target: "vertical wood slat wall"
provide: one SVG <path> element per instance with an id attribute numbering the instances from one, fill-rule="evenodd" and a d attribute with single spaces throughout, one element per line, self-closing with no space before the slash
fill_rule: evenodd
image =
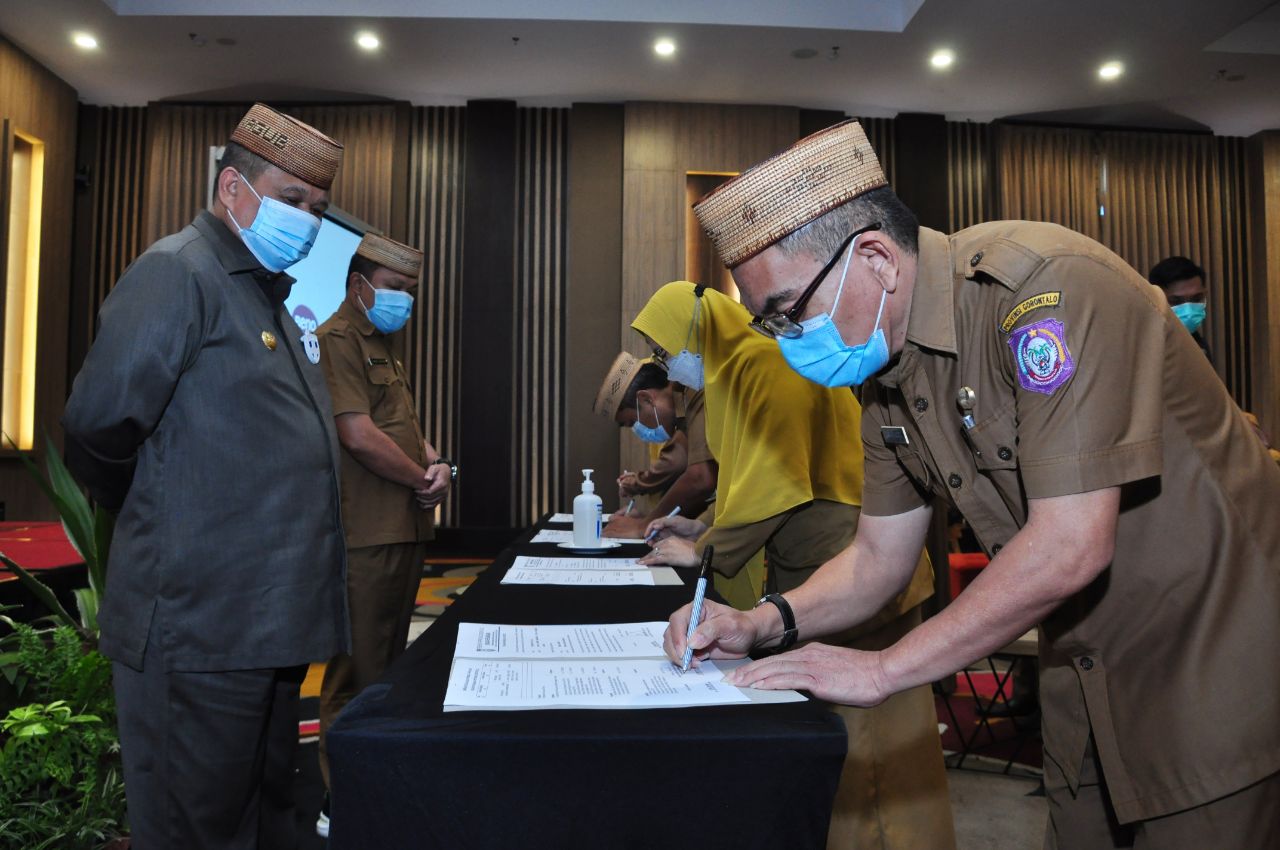
<path id="1" fill-rule="evenodd" d="M 465 109 L 461 107 L 420 107 L 413 110 L 409 140 L 408 243 L 424 251 L 424 266 L 418 297 L 405 342 L 405 362 L 426 439 L 443 455 L 457 459 L 462 435 L 460 401 L 460 361 L 459 352 L 463 230 Z M 458 525 L 458 500 L 450 498 L 442 506 L 438 515 L 441 525 Z"/>
<path id="2" fill-rule="evenodd" d="M 567 277 L 566 271 L 567 109 L 523 108 L 518 110 L 516 214 L 513 335 L 514 339 L 512 417 L 516 437 L 511 512 L 517 525 L 535 522 L 544 511 L 562 510 L 566 506 L 563 458 L 566 450 L 564 435 L 565 362 L 569 341 L 564 338 Z"/>
<path id="3" fill-rule="evenodd" d="M 88 327 L 72 329 L 74 333 L 92 338 L 99 308 L 118 278 L 148 245 L 143 230 L 147 133 L 147 107 L 102 107 L 97 114 L 99 129 L 89 177 L 91 184 L 91 226 L 87 285 L 89 290 Z"/>
<path id="4" fill-rule="evenodd" d="M 518 424 L 512 517 L 518 524 L 563 505 L 577 483 L 564 477 L 573 460 L 564 440 L 564 370 L 572 341 L 565 340 L 567 110 L 520 109 L 517 159 L 515 257 L 512 279 L 515 390 L 506 403 Z M 1001 217 L 1078 217 L 1106 199 L 1110 221 L 1096 233 L 1145 274 L 1146 255 L 1185 241 L 1171 222 L 1142 224 L 1155 207 L 1132 211 L 1121 188 L 1140 177 L 1121 167 L 1125 148 L 1095 132 L 992 125 L 948 124 L 949 221 L 953 229 Z M 121 271 L 156 236 L 160 221 L 189 221 L 183 190 L 198 209 L 203 206 L 207 145 L 224 141 L 243 107 L 154 105 L 146 108 L 102 108 L 93 179 L 93 253 L 88 280 L 78 282 L 94 305 L 86 328 L 78 321 L 75 333 L 91 334 L 97 306 Z M 631 103 L 626 109 L 623 221 L 623 280 L 599 284 L 620 286 L 624 305 L 637 306 L 661 282 L 679 276 L 682 251 L 679 228 L 659 225 L 681 213 L 685 170 L 738 170 L 788 144 L 794 111 Z M 427 436 L 443 453 L 457 455 L 468 418 L 486 414 L 459 408 L 460 292 L 463 236 L 465 107 L 422 107 L 411 109 L 406 238 L 427 254 L 418 306 L 407 337 L 406 359 Z M 1183 250 L 1211 271 L 1211 339 L 1228 387 L 1247 408 L 1261 367 L 1251 358 L 1252 307 L 1247 268 L 1249 205 L 1243 141 L 1192 136 L 1190 144 L 1212 145 L 1169 181 L 1203 181 L 1211 171 L 1219 180 L 1210 194 L 1191 197 L 1185 187 L 1158 204 L 1191 205 L 1213 211 L 1193 231 L 1195 242 Z M 894 176 L 895 119 L 863 119 L 887 174 Z M 365 217 L 383 220 L 390 193 L 358 199 Z M 156 147 L 157 120 L 182 125 L 165 147 Z M 1068 176 L 1057 185 L 1035 182 L 1050 162 Z M 1108 194 L 1100 194 L 1098 166 L 1109 152 Z M 1029 149 L 1028 137 L 1048 138 L 1052 157 Z M 449 502 L 440 517 L 444 525 L 466 524 Z M 710 126 L 754 127 L 752 132 L 712 133 Z M 626 326 L 630 315 L 621 317 L 625 346 L 638 341 Z M 191 152 L 182 155 L 172 146 L 182 139 Z M 674 206 L 661 202 L 669 188 Z"/>

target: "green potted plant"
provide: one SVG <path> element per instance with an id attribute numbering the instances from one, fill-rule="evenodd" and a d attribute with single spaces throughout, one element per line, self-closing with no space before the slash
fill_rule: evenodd
<path id="1" fill-rule="evenodd" d="M 0 639 L 0 846 L 31 848 L 119 848 L 128 846 L 124 792 L 109 661 L 97 651 L 97 612 L 105 581 L 113 518 L 106 510 L 92 508 L 55 450 L 46 454 L 47 476 L 24 454 L 22 460 L 57 509 L 68 538 L 86 564 L 88 586 L 74 591 L 78 617 L 70 614 L 48 586 L 0 551 L 0 560 L 50 613 L 31 623 L 21 623 L 0 612 L 0 619 L 11 630 Z"/>

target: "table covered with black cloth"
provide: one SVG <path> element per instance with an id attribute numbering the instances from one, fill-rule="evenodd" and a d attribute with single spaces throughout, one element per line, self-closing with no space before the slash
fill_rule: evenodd
<path id="1" fill-rule="evenodd" d="M 499 585 L 516 555 L 570 554 L 552 544 L 530 544 L 531 531 L 502 553 L 378 681 L 350 703 L 329 730 L 328 745 L 332 779 L 330 846 L 336 850 L 363 848 L 729 848 L 824 848 L 833 798 L 847 744 L 843 721 L 817 701 L 669 709 L 470 711 L 444 713 L 442 708 L 459 622 L 518 624 L 574 624 L 665 620 L 674 609 L 691 600 L 697 570 L 678 570 L 683 586 L 585 588 Z M 641 545 L 625 545 L 608 555 L 634 557 L 646 550 Z"/>

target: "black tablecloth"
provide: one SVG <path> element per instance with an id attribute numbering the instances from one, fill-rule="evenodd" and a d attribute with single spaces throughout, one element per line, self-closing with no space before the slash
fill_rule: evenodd
<path id="1" fill-rule="evenodd" d="M 526 624 L 608 623 L 662 620 L 692 597 L 693 570 L 680 570 L 683 586 L 585 588 L 499 585 L 515 556 L 566 554 L 552 544 L 529 544 L 532 531 L 507 549 L 374 685 L 350 703 L 329 731 L 328 746 L 332 781 L 331 848 L 769 848 L 822 848 L 847 740 L 842 721 L 818 702 L 648 710 L 441 711 L 459 622 Z M 608 555 L 639 556 L 645 547 L 625 545 Z"/>

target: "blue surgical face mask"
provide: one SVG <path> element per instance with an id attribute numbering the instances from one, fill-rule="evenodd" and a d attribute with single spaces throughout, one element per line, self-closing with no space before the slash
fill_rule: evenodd
<path id="1" fill-rule="evenodd" d="M 372 307 L 365 307 L 363 300 L 357 298 L 367 317 L 377 330 L 384 334 L 395 333 L 405 325 L 412 312 L 413 296 L 406 292 L 392 289 L 382 289 L 374 287 L 367 277 L 360 275 L 374 292 L 374 303 Z"/>
<path id="2" fill-rule="evenodd" d="M 650 403 L 650 407 L 654 412 L 656 427 L 651 427 L 644 424 L 639 417 L 639 409 L 637 409 L 637 419 L 631 428 L 638 438 L 648 443 L 665 443 L 671 439 L 669 434 L 659 420 L 656 407 Z"/>
<path id="3" fill-rule="evenodd" d="M 1204 303 L 1185 302 L 1172 307 L 1173 312 L 1189 332 L 1194 333 L 1200 328 L 1206 317 L 1206 307 Z"/>
<path id="4" fill-rule="evenodd" d="M 242 182 L 261 201 L 257 213 L 249 228 L 242 227 L 228 208 L 228 215 L 236 226 L 240 236 L 250 251 L 264 267 L 273 272 L 280 272 L 306 257 L 313 245 L 320 228 L 319 218 L 273 198 L 260 196 L 243 175 L 239 175 Z"/>
<path id="5" fill-rule="evenodd" d="M 702 390 L 705 384 L 703 359 L 700 353 L 689 352 L 688 345 L 690 340 L 694 339 L 700 350 L 699 322 L 701 310 L 701 289 L 696 289 L 695 306 L 684 348 L 677 354 L 668 358 L 665 365 L 669 379 L 694 390 Z"/>
<path id="6" fill-rule="evenodd" d="M 847 346 L 832 318 L 841 296 L 850 261 L 855 249 L 851 246 L 844 266 L 838 291 L 830 313 L 824 313 L 802 322 L 803 334 L 795 338 L 781 337 L 777 339 L 781 352 L 791 368 L 807 379 L 827 387 L 852 386 L 861 384 L 885 366 L 889 360 L 889 352 L 884 332 L 879 326 L 888 290 L 883 292 L 873 331 L 867 342 L 857 346 Z"/>

